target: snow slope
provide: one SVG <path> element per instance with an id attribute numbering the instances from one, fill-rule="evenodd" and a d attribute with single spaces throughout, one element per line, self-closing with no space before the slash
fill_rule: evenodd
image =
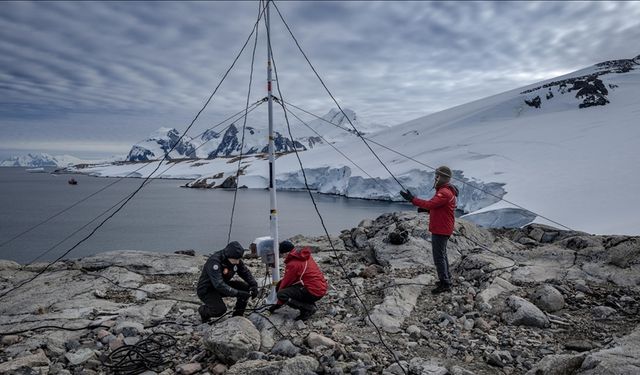
<path id="1" fill-rule="evenodd" d="M 474 221 L 491 226 L 518 226 L 533 221 L 599 234 L 640 234 L 640 198 L 636 192 L 640 186 L 640 167 L 640 128 L 638 124 L 640 109 L 640 56 L 634 59 L 606 62 L 563 76 L 493 96 L 410 121 L 367 136 L 371 147 L 403 186 L 424 197 L 432 195 L 433 168 L 445 163 L 454 170 L 454 183 L 462 189 L 458 207 Z M 325 144 L 300 153 L 310 185 L 320 192 L 375 199 L 399 199 L 399 186 L 361 140 L 352 133 L 344 132 L 344 137 L 334 136 L 332 145 Z M 211 160 L 187 160 L 160 168 L 165 177 L 204 179 L 217 185 L 236 171 L 237 162 L 227 157 Z M 277 159 L 277 188 L 298 189 L 305 187 L 295 154 L 287 154 Z M 242 160 L 243 173 L 238 184 L 263 189 L 267 184 L 267 163 L 263 157 L 255 156 Z M 155 165 L 129 164 L 120 166 L 105 166 L 83 171 L 97 175 L 124 176 L 137 169 L 135 176 L 146 176 Z"/>

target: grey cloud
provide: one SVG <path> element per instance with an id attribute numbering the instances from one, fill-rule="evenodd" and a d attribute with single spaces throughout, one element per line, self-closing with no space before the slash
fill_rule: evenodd
<path id="1" fill-rule="evenodd" d="M 629 58 L 640 53 L 634 41 L 640 40 L 640 2 L 342 2 L 300 1 L 277 3 L 312 62 L 341 104 L 380 122 L 397 123 L 546 78 L 554 72 L 567 72 L 612 58 Z M 138 137 L 160 126 L 184 127 L 195 115 L 220 79 L 249 33 L 258 13 L 258 2 L 175 2 L 4 2 L 0 14 L 0 78 L 0 120 L 24 118 L 20 135 L 0 122 L 0 131 L 9 136 L 27 137 L 30 130 L 45 127 L 87 129 L 80 121 L 116 121 L 123 124 L 123 137 Z M 322 114 L 333 106 L 288 35 L 276 12 L 272 10 L 273 47 L 283 94 L 292 102 Z M 201 128 L 245 106 L 251 43 L 203 117 Z M 261 26 L 252 91 L 254 101 L 265 95 L 265 30 Z M 106 132 L 108 124 L 95 131 Z"/>

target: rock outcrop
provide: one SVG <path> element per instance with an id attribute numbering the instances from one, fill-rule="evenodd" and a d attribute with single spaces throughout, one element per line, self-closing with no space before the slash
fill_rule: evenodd
<path id="1" fill-rule="evenodd" d="M 206 257 L 121 251 L 55 263 L 46 273 L 0 299 L 0 373 L 95 374 L 115 372 L 114 354 L 146 348 L 153 353 L 149 374 L 362 374 L 371 373 L 394 374 L 634 374 L 640 367 L 640 305 L 640 242 L 637 237 L 588 235 L 534 224 L 521 229 L 486 230 L 459 219 L 448 247 L 454 284 L 452 292 L 433 296 L 429 291 L 436 279 L 431 257 L 428 215 L 404 212 L 368 220 L 332 239 L 295 236 L 293 243 L 310 246 L 330 285 L 328 295 L 317 303 L 318 311 L 308 322 L 293 321 L 298 311 L 286 306 L 271 315 L 262 308 L 249 310 L 246 317 L 223 317 L 212 324 L 201 324 L 194 286 Z M 35 264 L 25 267 L 9 261 L 0 261 L 0 295 L 34 276 L 47 265 Z M 245 260 L 256 276 L 264 269 L 258 258 Z M 390 243 L 388 233 L 406 231 L 406 240 Z M 252 301 L 250 307 L 260 307 L 262 301 Z M 130 365 L 137 359 L 130 357 L 125 364 Z"/>

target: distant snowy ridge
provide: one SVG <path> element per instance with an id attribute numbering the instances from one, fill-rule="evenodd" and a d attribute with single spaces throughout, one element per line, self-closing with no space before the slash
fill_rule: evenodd
<path id="1" fill-rule="evenodd" d="M 14 156 L 4 160 L 0 161 L 0 167 L 67 167 L 80 164 L 101 164 L 114 162 L 123 159 L 114 156 L 106 160 L 90 160 L 78 158 L 70 155 L 59 155 L 53 156 L 46 153 L 29 153 L 26 155 L 18 156 Z"/>
<path id="2" fill-rule="evenodd" d="M 242 139 L 242 127 L 233 123 L 220 131 L 210 129 L 192 138 L 186 135 L 180 140 L 180 132 L 174 128 L 161 128 L 148 138 L 133 145 L 126 159 L 128 161 L 138 161 L 157 160 L 162 159 L 166 154 L 168 159 L 213 159 L 219 157 L 227 157 L 268 152 L 268 129 L 254 126 L 245 126 L 244 145 L 241 151 Z M 295 140 L 292 142 L 285 127 L 281 124 L 274 132 L 275 152 L 280 153 L 287 153 L 295 150 L 302 151 L 313 148 L 328 142 L 333 142 L 343 137 L 345 129 L 350 127 L 348 118 L 361 133 L 366 134 L 385 127 L 381 125 L 369 123 L 362 123 L 353 111 L 349 109 L 344 110 L 346 116 L 337 109 L 333 109 L 319 119 L 315 119 L 303 124 L 297 124 L 294 133 Z M 349 132 L 356 133 L 351 128 Z"/>
<path id="3" fill-rule="evenodd" d="M 420 197 L 428 198 L 432 195 L 433 168 L 447 164 L 454 172 L 454 182 L 461 190 L 458 206 L 470 220 L 489 226 L 520 226 L 533 221 L 600 234 L 640 234 L 637 209 L 640 205 L 640 195 L 635 192 L 640 185 L 638 141 L 640 137 L 638 118 L 640 111 L 640 71 L 637 67 L 640 59 L 636 58 L 603 63 L 565 75 L 458 106 L 367 135 L 369 144 L 402 185 Z M 299 153 L 310 187 L 318 192 L 370 199 L 401 200 L 398 193 L 401 188 L 360 139 L 350 132 L 330 126 L 334 132 L 331 144 L 323 143 Z M 160 177 L 194 179 L 201 186 L 219 186 L 237 171 L 237 158 L 220 157 L 210 160 L 187 160 L 168 163 L 159 169 Z M 238 185 L 253 188 L 266 188 L 268 180 L 267 160 L 261 155 L 243 157 Z M 277 188 L 282 189 L 301 189 L 305 187 L 297 158 L 290 153 L 278 157 L 276 164 Z M 142 165 L 134 163 L 117 166 L 95 167 L 79 171 L 95 175 L 146 177 L 156 164 Z M 606 88 L 606 105 L 579 105 L 597 101 Z M 537 96 L 541 96 L 539 106 L 527 104 Z M 547 98 L 550 87 L 554 96 Z M 334 151 L 331 146 L 338 148 L 343 154 Z"/>

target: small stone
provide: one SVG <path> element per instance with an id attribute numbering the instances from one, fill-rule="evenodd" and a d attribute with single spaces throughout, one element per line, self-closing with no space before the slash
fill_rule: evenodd
<path id="1" fill-rule="evenodd" d="M 190 375 L 195 373 L 201 370 L 202 368 L 201 364 L 197 362 L 195 363 L 187 363 L 179 365 L 176 368 L 176 372 L 179 374 L 186 375 Z"/>
<path id="2" fill-rule="evenodd" d="M 315 333 L 316 332 L 311 332 L 307 337 L 307 343 L 310 348 L 315 348 L 320 346 L 324 346 L 332 348 L 336 346 L 336 345 L 335 341 L 331 340 L 331 339 L 319 334 Z"/>
<path id="3" fill-rule="evenodd" d="M 573 341 L 569 341 L 565 344 L 565 348 L 568 350 L 572 350 L 580 352 L 583 352 L 591 350 L 595 347 L 594 346 L 590 341 L 586 340 L 571 340 Z"/>
<path id="4" fill-rule="evenodd" d="M 122 333 L 126 337 L 136 336 L 144 332 L 144 327 L 141 323 L 129 321 L 123 321 L 118 323 L 114 329 L 115 333 Z"/>
<path id="5" fill-rule="evenodd" d="M 474 320 L 474 327 L 475 327 L 483 331 L 487 331 L 491 329 L 490 325 L 481 317 L 479 317 Z"/>
<path id="6" fill-rule="evenodd" d="M 252 360 L 261 360 L 266 359 L 266 355 L 264 353 L 257 351 L 252 351 L 247 354 L 247 359 Z"/>
<path id="7" fill-rule="evenodd" d="M 7 346 L 12 345 L 17 343 L 21 340 L 20 336 L 14 335 L 7 335 L 2 337 L 1 342 L 2 345 L 6 345 Z"/>
<path id="8" fill-rule="evenodd" d="M 121 334 L 119 334 L 119 335 L 109 342 L 109 347 L 112 351 L 117 349 L 123 346 L 124 344 L 124 336 Z"/>
<path id="9" fill-rule="evenodd" d="M 582 283 L 578 282 L 574 286 L 577 291 L 584 293 L 590 293 L 592 292 L 590 288 L 583 282 Z"/>
<path id="10" fill-rule="evenodd" d="M 136 337 L 125 337 L 124 339 L 124 343 L 127 345 L 134 345 L 140 341 L 140 337 L 134 336 Z"/>
<path id="11" fill-rule="evenodd" d="M 419 327 L 415 325 L 411 325 L 407 327 L 406 332 L 410 337 L 418 339 L 421 331 Z"/>
<path id="12" fill-rule="evenodd" d="M 498 345 L 499 343 L 499 341 L 497 337 L 493 335 L 487 335 L 486 338 L 489 342 L 495 345 Z"/>
<path id="13" fill-rule="evenodd" d="M 95 297 L 103 299 L 107 298 L 107 294 L 106 291 L 99 289 L 96 290 L 95 289 L 93 293 Z"/>
<path id="14" fill-rule="evenodd" d="M 301 351 L 299 348 L 292 344 L 290 340 L 282 340 L 277 343 L 274 346 L 271 350 L 271 353 L 278 355 L 282 355 L 288 357 L 293 357 L 297 355 Z"/>
<path id="15" fill-rule="evenodd" d="M 92 358 L 94 358 L 95 354 L 93 350 L 89 348 L 82 348 L 73 353 L 65 353 L 65 357 L 71 365 L 78 365 L 83 363 L 87 361 Z"/>
<path id="16" fill-rule="evenodd" d="M 80 346 L 80 342 L 77 340 L 69 340 L 64 343 L 65 349 L 68 351 L 73 351 L 79 348 Z"/>
<path id="17" fill-rule="evenodd" d="M 102 324 L 100 325 L 111 328 L 115 326 L 116 325 L 116 321 L 114 320 L 107 320 L 100 323 Z"/>
<path id="18" fill-rule="evenodd" d="M 224 374 L 227 370 L 227 367 L 223 364 L 217 364 L 211 369 L 211 373 L 214 375 L 220 375 Z"/>
<path id="19" fill-rule="evenodd" d="M 468 319 L 467 318 L 464 322 L 463 327 L 465 330 L 469 331 L 473 329 L 475 322 L 474 324 L 474 320 Z"/>
<path id="20" fill-rule="evenodd" d="M 101 343 L 104 344 L 109 344 L 114 340 L 116 339 L 116 336 L 112 334 L 107 334 L 109 335 L 105 336 L 101 339 Z"/>
<path id="21" fill-rule="evenodd" d="M 100 339 L 100 341 L 105 337 L 111 334 L 110 333 L 110 332 L 106 330 L 102 329 L 98 331 L 96 336 L 99 341 Z"/>
<path id="22" fill-rule="evenodd" d="M 302 330 L 307 328 L 306 324 L 301 320 L 297 320 L 299 321 L 295 321 L 294 326 L 296 329 L 297 330 Z"/>
<path id="23" fill-rule="evenodd" d="M 592 315 L 593 315 L 595 319 L 607 319 L 616 313 L 616 310 L 610 307 L 606 306 L 598 306 L 591 309 Z"/>

